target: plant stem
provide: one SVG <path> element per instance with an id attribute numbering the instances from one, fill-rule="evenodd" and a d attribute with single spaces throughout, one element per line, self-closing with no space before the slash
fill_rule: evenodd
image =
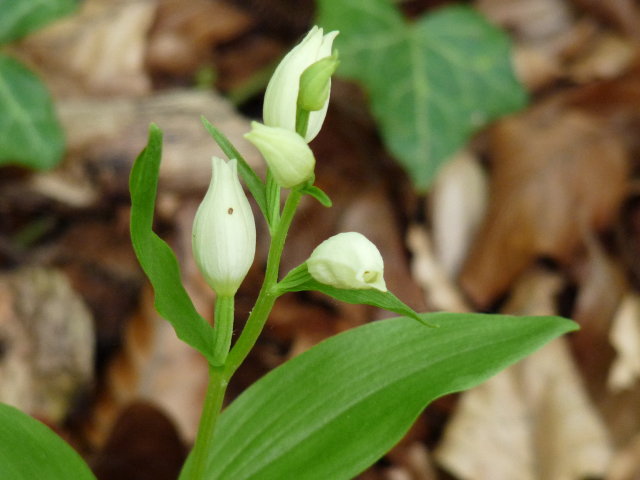
<path id="1" fill-rule="evenodd" d="M 204 478 L 208 454 L 212 448 L 216 423 L 220 412 L 228 383 L 223 367 L 216 367 L 210 366 L 209 371 L 209 381 L 197 435 L 193 451 L 193 467 L 189 478 L 199 480 Z"/>
<path id="2" fill-rule="evenodd" d="M 198 431 L 193 451 L 193 467 L 189 479 L 200 480 L 205 473 L 208 454 L 213 445 L 216 422 L 220 412 L 229 380 L 251 351 L 264 327 L 278 294 L 274 288 L 277 283 L 281 258 L 288 231 L 303 193 L 300 187 L 294 187 L 289 194 L 279 219 L 277 207 L 267 211 L 267 219 L 273 231 L 267 261 L 265 278 L 254 307 L 239 338 L 229 353 L 233 329 L 234 315 L 234 297 L 222 296 L 217 298 L 215 308 L 215 334 L 213 352 L 216 363 L 224 366 L 210 365 L 208 385 Z M 308 126 L 309 112 L 298 108 L 296 118 L 296 131 L 304 137 Z M 277 188 L 272 198 L 267 200 L 275 201 L 276 194 L 279 199 L 279 188 Z"/>
<path id="3" fill-rule="evenodd" d="M 214 336 L 213 351 L 214 365 L 219 366 L 224 365 L 230 348 L 233 331 L 234 315 L 234 296 L 219 296 L 216 300 L 214 314 Z"/>
<path id="4" fill-rule="evenodd" d="M 193 452 L 193 468 L 191 478 L 198 480 L 204 477 L 208 452 L 212 449 L 216 424 L 224 398 L 228 381 L 224 374 L 224 363 L 228 355 L 233 331 L 234 313 L 234 296 L 219 296 L 216 300 L 214 318 L 214 338 L 213 355 L 218 365 L 209 365 L 209 379 L 197 435 Z"/>
<path id="5" fill-rule="evenodd" d="M 268 255 L 265 278 L 254 307 L 240 336 L 229 354 L 225 366 L 225 376 L 228 381 L 248 355 L 255 344 L 267 320 L 278 294 L 275 293 L 273 287 L 277 284 L 280 262 L 287 234 L 300 200 L 303 194 L 300 187 L 294 187 L 288 196 L 279 220 L 275 224 Z M 298 107 L 296 111 L 296 132 L 304 138 L 307 131 L 310 112 Z M 269 228 L 274 228 L 273 223 Z"/>
<path id="6" fill-rule="evenodd" d="M 227 358 L 224 373 L 228 381 L 250 352 L 262 330 L 278 295 L 273 288 L 277 284 L 281 256 L 288 231 L 301 198 L 302 194 L 299 189 L 294 188 L 290 193 L 285 203 L 280 220 L 273 235 L 269 251 L 264 282 L 260 291 L 254 307 L 241 334 Z"/>
<path id="7" fill-rule="evenodd" d="M 225 367 L 210 366 L 208 386 L 197 436 L 193 452 L 193 467 L 190 479 L 201 480 L 205 472 L 207 456 L 213 445 L 215 427 L 221 408 L 227 386 L 230 378 L 247 356 L 257 340 L 269 315 L 277 296 L 273 288 L 277 284 L 280 262 L 287 234 L 302 195 L 300 190 L 294 188 L 288 196 L 276 229 L 273 235 L 268 255 L 265 279 L 254 307 L 241 334 L 233 348 L 227 355 L 233 327 L 233 315 L 234 297 L 217 297 L 215 308 L 215 331 L 214 350 L 216 359 L 222 358 Z M 222 357 L 223 353 L 227 361 Z"/>

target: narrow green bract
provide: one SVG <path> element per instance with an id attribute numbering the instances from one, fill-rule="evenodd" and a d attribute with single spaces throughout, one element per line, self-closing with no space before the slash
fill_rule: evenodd
<path id="1" fill-rule="evenodd" d="M 409 173 L 418 189 L 429 187 L 440 165 L 466 143 L 470 136 L 493 119 L 521 108 L 526 104 L 527 94 L 516 79 L 511 66 L 509 39 L 502 31 L 489 23 L 477 12 L 468 7 L 456 6 L 440 9 L 410 24 L 405 21 L 390 0 L 318 0 L 318 23 L 324 27 L 341 31 L 334 44 L 342 59 L 337 73 L 359 81 L 367 91 L 371 108 L 388 148 Z"/>
<path id="2" fill-rule="evenodd" d="M 277 291 L 279 295 L 287 292 L 310 291 L 318 291 L 338 300 L 353 304 L 364 304 L 373 306 L 412 318 L 426 326 L 433 327 L 438 326 L 425 321 L 423 316 L 417 313 L 399 299 L 390 291 L 382 291 L 374 289 L 353 289 L 339 288 L 319 282 L 310 275 L 306 263 L 297 267 L 288 273 L 284 279 L 277 286 Z"/>
<path id="3" fill-rule="evenodd" d="M 45 425 L 13 407 L 0 403 L 0 478 L 8 480 L 95 480 L 95 477 L 79 455 L 59 437 Z"/>
<path id="4" fill-rule="evenodd" d="M 440 396 L 470 388 L 524 357 L 555 337 L 578 328 L 574 322 L 558 317 L 520 317 L 495 315 L 438 313 L 420 315 L 426 320 L 440 324 L 439 329 L 428 329 L 411 319 L 398 318 L 371 323 L 332 337 L 279 367 L 250 387 L 223 412 L 216 433 L 217 442 L 209 458 L 206 478 L 221 480 L 328 480 L 351 479 L 374 462 L 399 441 L 426 405 Z"/>
<path id="5" fill-rule="evenodd" d="M 202 353 L 210 362 L 214 362 L 213 355 L 213 329 L 196 310 L 181 282 L 179 267 L 175 256 L 170 247 L 152 231 L 159 170 L 162 151 L 162 131 L 153 123 L 150 128 L 148 144 L 136 160 L 130 175 L 130 190 L 132 203 L 130 225 L 132 243 L 137 257 L 142 267 L 153 286 L 155 294 L 155 305 L 158 312 L 172 324 L 179 338 Z"/>

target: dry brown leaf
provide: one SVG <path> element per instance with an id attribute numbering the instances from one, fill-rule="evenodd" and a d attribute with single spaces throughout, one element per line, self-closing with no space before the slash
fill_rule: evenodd
<path id="1" fill-rule="evenodd" d="M 561 76 L 561 68 L 559 60 L 557 57 L 541 49 L 533 47 L 515 45 L 513 53 L 513 63 L 517 78 L 520 80 L 529 92 L 534 92 L 550 85 Z"/>
<path id="2" fill-rule="evenodd" d="M 438 310 L 457 312 L 470 311 L 470 307 L 466 303 L 463 296 L 446 273 L 436 258 L 427 232 L 421 225 L 411 225 L 407 234 L 407 245 L 412 254 L 411 268 L 413 277 L 423 289 L 427 303 Z"/>
<path id="3" fill-rule="evenodd" d="M 640 434 L 637 434 L 628 444 L 616 453 L 611 463 L 611 467 L 607 473 L 606 480 L 637 480 L 640 476 Z"/>
<path id="4" fill-rule="evenodd" d="M 611 34 L 603 33 L 583 47 L 585 53 L 580 56 L 568 67 L 567 76 L 576 83 L 584 83 L 616 77 L 624 73 L 631 65 L 638 53 L 637 46 L 629 39 Z"/>
<path id="5" fill-rule="evenodd" d="M 640 152 L 640 138 L 637 133 L 640 125 L 640 61 L 636 61 L 631 69 L 626 73 L 618 78 L 591 83 L 569 91 L 561 100 L 566 108 L 583 111 L 592 116 L 596 116 L 606 122 L 608 128 L 612 129 L 622 137 L 634 156 Z"/>
<path id="6" fill-rule="evenodd" d="M 469 248 L 477 229 L 485 214 L 487 203 L 487 176 L 474 155 L 467 151 L 463 151 L 452 158 L 439 172 L 430 193 L 430 204 L 433 244 L 438 260 L 451 279 L 456 277 L 467 255 Z"/>
<path id="7" fill-rule="evenodd" d="M 151 33 L 147 55 L 147 63 L 152 70 L 166 74 L 177 75 L 193 75 L 199 67 L 211 60 L 211 52 L 216 45 L 232 40 L 247 31 L 253 22 L 250 16 L 226 2 L 218 0 L 191 0 L 187 2 L 180 0 L 160 0 L 157 17 Z"/>
<path id="8" fill-rule="evenodd" d="M 82 297 L 92 311 L 96 334 L 95 342 L 101 355 L 120 343 L 123 323 L 136 307 L 141 284 L 144 278 L 132 248 L 128 229 L 129 219 L 129 211 L 124 207 L 111 222 L 104 219 L 79 221 L 67 227 L 64 234 L 32 253 L 41 263 L 58 265 L 63 269 L 73 287 Z M 105 358 L 100 355 L 99 362 Z"/>
<path id="9" fill-rule="evenodd" d="M 124 479 L 147 480 L 175 480 L 186 457 L 186 449 L 174 426 L 162 411 L 151 404 L 139 402 L 128 406 L 119 417 L 104 447 L 91 461 L 92 470 L 100 480 L 120 480 Z"/>
<path id="10" fill-rule="evenodd" d="M 269 327 L 266 334 L 291 343 L 291 345 L 285 357 L 280 358 L 278 364 L 307 350 L 326 338 L 352 327 L 349 323 L 340 320 L 338 316 L 329 311 L 318 306 L 299 300 L 296 295 L 286 295 L 277 301 L 269 317 Z"/>
<path id="11" fill-rule="evenodd" d="M 605 428 L 582 386 L 580 377 L 572 361 L 566 340 L 558 339 L 517 364 L 463 395 L 453 419 L 448 424 L 443 441 L 436 452 L 436 459 L 459 479 L 524 480 L 576 480 L 587 477 L 604 475 L 611 455 L 611 449 Z M 553 300 L 563 282 L 556 275 L 542 271 L 532 271 L 519 285 L 509 307 L 518 309 L 512 313 L 553 314 Z"/>
<path id="12" fill-rule="evenodd" d="M 617 261 L 606 254 L 593 236 L 587 235 L 586 240 L 587 254 L 581 265 L 577 265 L 577 281 L 579 289 L 571 317 L 582 327 L 571 338 L 571 343 L 577 363 L 584 375 L 586 385 L 595 400 L 605 395 L 608 374 L 615 352 L 609 341 L 610 330 L 613 319 L 627 288 L 625 275 Z"/>
<path id="13" fill-rule="evenodd" d="M 535 43 L 539 44 L 547 42 L 569 30 L 572 22 L 572 12 L 564 0 L 540 0 L 533 2 L 526 0 L 478 0 L 475 6 L 492 21 L 510 30 L 516 39 L 528 43 Z"/>
<path id="14" fill-rule="evenodd" d="M 537 257 L 544 256 L 563 261 L 570 259 L 579 243 L 581 231 L 602 229 L 612 220 L 626 192 L 627 168 L 627 153 L 621 141 L 613 132 L 607 130 L 603 121 L 589 115 L 568 110 L 562 110 L 551 104 L 546 104 L 522 115 L 501 121 L 492 131 L 493 159 L 489 206 L 486 219 L 471 250 L 460 277 L 461 283 L 472 299 L 481 308 L 486 307 L 507 289 L 513 279 Z"/>
<path id="15" fill-rule="evenodd" d="M 385 480 L 435 480 L 438 478 L 430 455 L 425 445 L 419 442 L 412 442 L 412 443 L 400 449 L 396 448 L 391 452 L 395 454 L 389 456 L 395 466 L 388 469 L 385 473 Z"/>
<path id="16" fill-rule="evenodd" d="M 616 392 L 609 392 L 600 399 L 598 406 L 608 427 L 611 437 L 616 449 L 622 448 L 629 442 L 640 432 L 640 410 L 638 407 L 640 404 L 640 383 L 637 383 L 630 388 Z"/>
<path id="17" fill-rule="evenodd" d="M 260 32 L 253 32 L 234 43 L 233 49 L 222 48 L 216 51 L 215 64 L 217 75 L 215 81 L 216 87 L 221 91 L 227 93 L 234 103 L 242 104 L 255 98 L 259 97 L 277 63 L 287 51 L 287 45 Z"/>
<path id="18" fill-rule="evenodd" d="M 536 266 L 523 273 L 517 280 L 512 291 L 503 308 L 503 312 L 508 314 L 525 315 L 555 315 L 557 310 L 556 303 L 556 298 L 564 285 L 563 279 L 557 274 L 545 268 Z"/>
<path id="19" fill-rule="evenodd" d="M 249 122 L 238 113 L 229 102 L 213 92 L 185 91 L 166 92 L 145 98 L 89 99 L 67 99 L 58 103 L 58 109 L 67 137 L 68 152 L 64 163 L 54 171 L 37 173 L 8 187 L 19 192 L 18 198 L 23 198 L 26 192 L 47 197 L 75 208 L 84 208 L 94 205 L 106 196 L 118 197 L 128 195 L 128 175 L 133 162 L 146 143 L 150 122 L 156 123 L 164 132 L 163 155 L 160 174 L 160 193 L 189 194 L 205 191 L 209 184 L 212 155 L 225 156 L 204 128 L 199 115 L 204 115 L 227 136 L 250 164 L 260 173 L 265 167 L 258 153 L 242 136 L 250 130 Z"/>
<path id="20" fill-rule="evenodd" d="M 640 33 L 637 28 L 640 23 L 640 10 L 634 0 L 609 0 L 604 2 L 599 0 L 571 0 L 577 5 L 601 18 L 606 22 L 615 26 L 628 36 L 633 37 L 637 40 L 640 39 Z"/>
<path id="21" fill-rule="evenodd" d="M 176 425 L 182 438 L 189 442 L 193 441 L 197 428 L 208 375 L 207 361 L 198 352 L 178 339 L 171 325 L 156 313 L 153 306 L 153 295 L 150 287 L 145 289 L 139 312 L 130 319 L 125 331 L 124 347 L 111 363 L 107 373 L 104 386 L 95 406 L 91 422 L 87 427 L 86 434 L 94 445 L 99 446 L 104 443 L 116 419 L 127 405 L 138 400 L 146 400 L 162 408 Z"/>
<path id="22" fill-rule="evenodd" d="M 27 37 L 20 46 L 19 51 L 45 78 L 48 86 L 56 96 L 101 95 L 139 95 L 149 92 L 151 85 L 144 66 L 147 39 L 157 8 L 157 0 L 88 0 L 82 3 L 79 12 L 63 19 Z"/>
<path id="23" fill-rule="evenodd" d="M 437 459 L 460 479 L 523 480 L 576 480 L 587 477 L 599 477 L 605 473 L 611 454 L 605 428 L 580 385 L 580 377 L 573 366 L 566 343 L 561 339 L 548 345 L 519 364 L 499 374 L 481 386 L 465 394 L 452 421 L 447 428 L 444 440 L 436 453 Z"/>
<path id="24" fill-rule="evenodd" d="M 609 336 L 610 341 L 616 352 L 616 358 L 610 369 L 608 380 L 608 386 L 611 391 L 616 392 L 630 388 L 640 380 L 640 295 L 628 291 L 620 304 L 612 323 Z"/>
<path id="25" fill-rule="evenodd" d="M 82 299 L 72 288 L 66 277 L 58 270 L 26 267 L 0 276 L 0 343 L 2 354 L 0 361 L 0 400 L 15 406 L 28 413 L 58 425 L 66 416 L 78 395 L 87 391 L 93 378 L 94 335 L 91 314 Z"/>

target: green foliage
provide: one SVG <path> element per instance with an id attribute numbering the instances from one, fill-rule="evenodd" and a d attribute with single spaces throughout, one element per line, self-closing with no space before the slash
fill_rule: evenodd
<path id="1" fill-rule="evenodd" d="M 55 115 L 51 98 L 45 87 L 35 75 L 20 63 L 6 55 L 0 54 L 0 164 L 18 164 L 37 169 L 49 169 L 58 164 L 62 157 L 64 148 L 64 135 Z M 52 21 L 73 11 L 77 5 L 77 0 L 0 0 L 0 45 L 17 40 Z"/>
<path id="2" fill-rule="evenodd" d="M 370 465 L 398 442 L 427 404 L 443 395 L 473 387 L 561 334 L 576 329 L 576 323 L 557 317 L 521 317 L 492 315 L 435 313 L 423 315 L 423 319 L 440 324 L 439 329 L 428 329 L 411 319 L 399 318 L 371 323 L 332 337 L 279 367 L 251 386 L 223 412 L 216 433 L 216 443 L 208 459 L 206 478 L 221 480 L 271 479 L 322 480 L 350 479 Z M 181 478 L 188 478 L 190 468 L 188 464 Z"/>
<path id="3" fill-rule="evenodd" d="M 6 43 L 17 40 L 55 20 L 74 11 L 77 5 L 77 0 L 0 0 L 0 43 Z"/>
<path id="4" fill-rule="evenodd" d="M 368 94 L 372 111 L 380 127 L 382 135 L 389 149 L 406 169 L 419 189 L 427 188 L 441 165 L 466 142 L 473 133 L 496 117 L 522 108 L 526 102 L 526 93 L 515 77 L 510 62 L 510 45 L 507 36 L 470 8 L 458 6 L 443 8 L 408 25 L 390 0 L 318 0 L 318 23 L 326 29 L 341 31 L 335 42 L 342 61 L 337 73 L 361 82 Z"/>
<path id="5" fill-rule="evenodd" d="M 353 304 L 363 304 L 370 305 L 412 318 L 427 326 L 433 327 L 437 326 L 427 322 L 424 318 L 405 304 L 389 291 L 384 292 L 374 289 L 348 289 L 338 288 L 318 282 L 310 275 L 306 264 L 303 264 L 290 271 L 282 281 L 278 283 L 277 289 L 279 294 L 287 292 L 308 291 L 318 291 L 338 300 Z"/>
<path id="6" fill-rule="evenodd" d="M 155 294 L 155 307 L 160 314 L 172 324 L 179 338 L 202 353 L 209 361 L 213 363 L 213 329 L 202 316 L 198 314 L 182 284 L 177 260 L 170 247 L 152 231 L 160 163 L 162 151 L 162 131 L 152 123 L 149 132 L 148 144 L 137 158 L 130 175 L 130 190 L 132 203 L 130 225 L 132 243 L 137 257 L 145 273 L 153 286 Z"/>
<path id="7" fill-rule="evenodd" d="M 23 65 L 10 57 L 0 54 L 0 164 L 15 163 L 38 169 L 48 169 L 54 167 L 62 157 L 64 146 L 63 132 L 56 118 L 50 95 L 39 79 Z"/>
<path id="8" fill-rule="evenodd" d="M 15 480 L 95 480 L 94 476 L 79 455 L 68 445 L 45 425 L 13 407 L 0 403 L 0 478 Z"/>
<path id="9" fill-rule="evenodd" d="M 303 194 L 309 195 L 314 198 L 323 206 L 328 208 L 332 206 L 332 202 L 329 196 L 322 190 L 318 187 L 314 185 L 304 185 L 301 190 Z"/>

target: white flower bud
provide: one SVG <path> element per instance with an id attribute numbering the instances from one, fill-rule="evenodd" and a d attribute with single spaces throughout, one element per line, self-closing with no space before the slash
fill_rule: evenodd
<path id="1" fill-rule="evenodd" d="M 322 242 L 312 253 L 306 263 L 310 275 L 318 282 L 339 288 L 348 289 L 376 289 L 383 292 L 387 291 L 383 275 L 384 266 L 382 257 L 377 247 L 362 234 L 355 232 L 347 232 L 338 234 Z"/>
<path id="2" fill-rule="evenodd" d="M 333 41 L 338 32 L 334 31 L 324 35 L 321 28 L 314 26 L 303 40 L 287 54 L 279 64 L 270 80 L 265 93 L 263 111 L 263 117 L 266 125 L 284 128 L 295 132 L 297 104 L 300 78 L 305 69 L 320 59 L 331 55 Z M 319 132 L 327 112 L 329 97 L 320 110 L 311 112 L 305 137 L 305 141 L 310 142 Z"/>
<path id="3" fill-rule="evenodd" d="M 193 226 L 192 248 L 197 265 L 208 283 L 220 296 L 233 296 L 244 279 L 254 259 L 256 244 L 256 231 L 254 217 L 247 198 L 238 179 L 236 159 L 232 159 L 228 163 L 217 157 L 212 157 L 213 168 L 212 179 L 208 190 L 196 213 Z"/>
<path id="4" fill-rule="evenodd" d="M 252 131 L 245 134 L 245 138 L 258 148 L 265 159 L 278 185 L 285 188 L 290 188 L 310 179 L 313 175 L 315 166 L 315 158 L 310 148 L 301 136 L 294 132 L 283 128 L 266 126 L 256 122 L 252 122 Z"/>

